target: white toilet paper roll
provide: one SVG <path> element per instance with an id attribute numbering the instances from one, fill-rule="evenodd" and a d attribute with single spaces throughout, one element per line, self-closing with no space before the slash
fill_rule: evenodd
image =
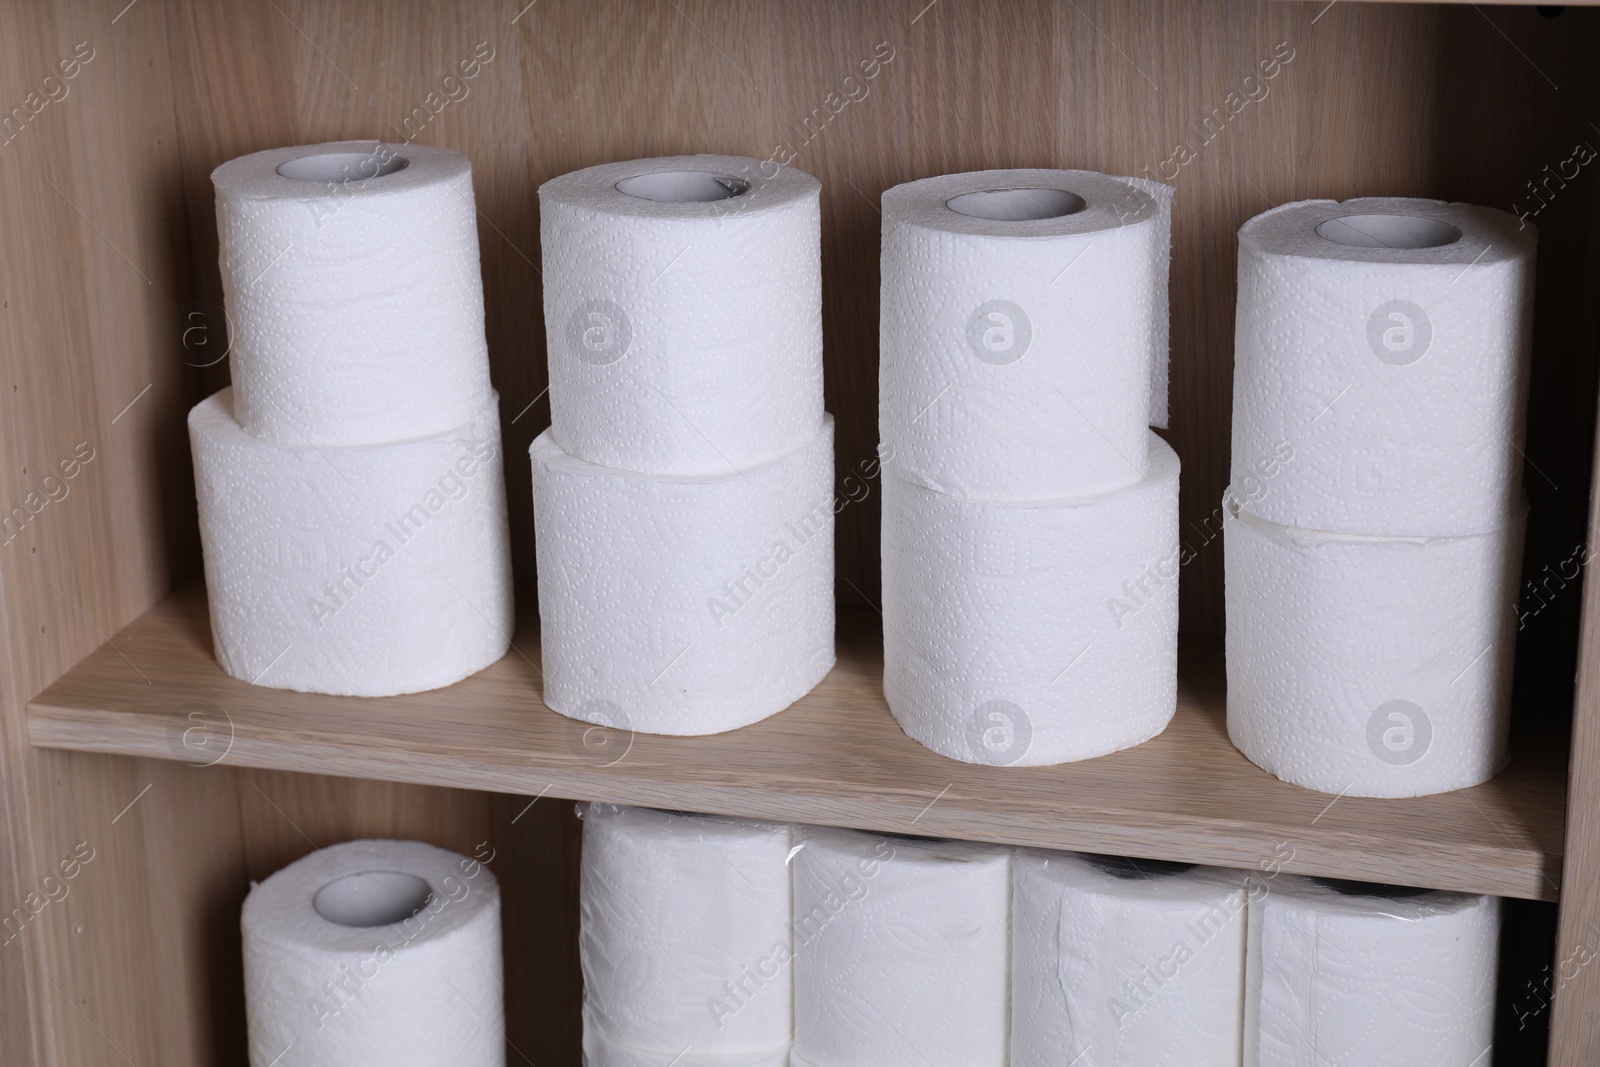
<path id="1" fill-rule="evenodd" d="M 1176 688 L 1179 460 L 1167 444 L 1147 430 L 1151 460 L 1147 476 L 1131 488 L 1091 497 L 1031 504 L 979 503 L 936 493 L 886 470 L 883 479 L 884 690 L 891 710 L 907 734 L 942 755 L 967 762 L 1040 766 L 1093 757 L 1140 743 L 1162 731 L 1175 712 Z"/>
<path id="2" fill-rule="evenodd" d="M 1003 1067 L 1007 1063 L 1010 881 L 1010 850 L 961 843 L 878 836 L 838 830 L 808 830 L 794 859 L 795 1033 L 794 1060 L 822 1067 Z"/>
<path id="3" fill-rule="evenodd" d="M 1286 448 L 1293 455 L 1252 510 L 1266 520 L 1298 527 L 1395 536 L 1478 534 L 1506 526 L 1521 506 L 1522 438 L 1533 304 L 1534 232 L 1499 210 L 1427 200 L 1373 198 L 1292 203 L 1255 217 L 1240 230 L 1231 477 L 1236 484 Z"/>
<path id="4" fill-rule="evenodd" d="M 564 453 L 546 431 L 531 446 L 545 704 L 570 718 L 651 733 L 707 735 L 750 724 L 787 707 L 818 683 L 834 663 L 833 540 L 833 422 L 827 417 L 821 432 L 797 453 L 723 477 L 649 476 L 603 468 Z"/>
<path id="5" fill-rule="evenodd" d="M 1204 1067 L 1237 1067 L 1240 1058 L 1245 956 L 1246 885 L 1244 873 L 1155 861 L 1024 851 L 1014 859 L 1011 1067 L 1053 1067 L 1066 1062 L 1082 1067 L 1136 1067 L 1180 1063 Z"/>
<path id="6" fill-rule="evenodd" d="M 420 145 L 391 146 L 372 141 L 348 141 L 268 150 L 233 159 L 214 170 L 221 272 L 229 326 L 237 418 L 249 435 L 283 444 L 373 444 L 438 434 L 471 421 L 490 395 L 475 209 L 469 160 L 459 153 Z"/>
<path id="7" fill-rule="evenodd" d="M 556 444 L 575 457 L 616 469 L 659 474 L 729 474 L 790 454 L 814 439 L 823 415 L 820 248 L 820 183 L 808 174 L 742 157 L 695 155 L 628 161 L 591 167 L 555 178 L 539 188 L 552 431 Z"/>
<path id="8" fill-rule="evenodd" d="M 1166 270 L 1170 207 L 1129 181 L 1083 171 L 1005 170 L 940 176 L 896 186 L 884 193 L 880 331 L 880 432 L 889 466 L 935 490 L 974 500 L 1034 501 L 1099 493 L 1135 484 L 1145 472 L 1158 330 L 1157 293 Z"/>
<path id="9" fill-rule="evenodd" d="M 241 920 L 250 1064 L 254 1067 L 387 1067 L 401 1063 L 423 1067 L 501 1067 L 505 1064 L 499 891 L 493 872 L 477 861 L 420 842 L 363 840 L 317 849 L 253 886 L 243 905 Z"/>
<path id="10" fill-rule="evenodd" d="M 194 407 L 188 417 L 214 649 L 225 672 L 254 684 L 311 692 L 375 697 L 443 687 L 480 670 L 505 654 L 512 626 L 512 591 L 497 404 L 493 393 L 468 424 L 447 432 L 403 442 L 365 447 L 294 447 L 252 438 L 234 419 L 231 387 Z"/>
<path id="11" fill-rule="evenodd" d="M 1273 880 L 1264 894 L 1252 893 L 1249 911 L 1244 1064 L 1248 1067 L 1368 1067 L 1375 1064 L 1487 1064 L 1492 1040 L 1500 907 L 1498 898 L 1305 879 L 1285 875 Z"/>
<path id="12" fill-rule="evenodd" d="M 634 1064 L 700 1063 L 708 1056 L 729 1067 L 776 1061 L 781 1065 L 792 1039 L 790 829 L 786 826 L 590 803 L 582 808 L 584 822 L 580 906 L 580 954 L 584 978 L 585 1045 L 591 1067 L 601 1063 Z"/>
<path id="13" fill-rule="evenodd" d="M 1231 495 L 1225 502 L 1227 717 L 1230 740 L 1253 762 L 1284 780 L 1323 792 L 1356 796 L 1394 797 L 1430 794 L 1478 784 L 1493 776 L 1504 764 L 1515 640 L 1515 607 L 1526 514 L 1496 532 L 1467 537 L 1398 539 L 1302 530 L 1270 523 L 1243 509 Z"/>

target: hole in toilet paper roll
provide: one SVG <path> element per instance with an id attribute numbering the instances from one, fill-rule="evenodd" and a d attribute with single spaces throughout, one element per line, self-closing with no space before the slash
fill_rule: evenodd
<path id="1" fill-rule="evenodd" d="M 277 173 L 290 179 L 321 183 L 340 183 L 378 178 L 400 171 L 408 166 L 408 160 L 386 149 L 369 153 L 355 152 L 329 153 L 305 156 L 287 161 L 277 168 Z"/>
<path id="2" fill-rule="evenodd" d="M 390 871 L 368 871 L 349 874 L 330 882 L 317 891 L 313 899 L 314 910 L 325 920 L 342 926 L 362 928 L 393 924 L 414 916 L 427 904 L 431 892 L 427 882 L 413 874 Z"/>
<path id="3" fill-rule="evenodd" d="M 1317 235 L 1340 245 L 1369 248 L 1425 249 L 1451 244 L 1462 237 L 1461 230 L 1451 225 L 1431 218 L 1403 215 L 1374 214 L 1346 216 L 1325 221 L 1316 227 Z"/>
<path id="4" fill-rule="evenodd" d="M 1050 219 L 1073 214 L 1085 209 L 1087 202 L 1080 196 L 1065 190 L 1049 188 L 1026 188 L 977 191 L 959 195 L 948 200 L 946 206 L 957 213 L 973 217 L 999 221 L 1030 221 Z"/>
<path id="5" fill-rule="evenodd" d="M 1401 899 L 1415 896 L 1430 892 L 1424 888 L 1340 879 L 1316 877 L 1312 879 L 1314 883 L 1346 896 L 1364 896 L 1389 899 Z"/>
<path id="6" fill-rule="evenodd" d="M 1198 864 L 1098 854 L 1085 854 L 1084 859 L 1091 865 L 1105 873 L 1124 879 L 1169 877 L 1195 869 Z"/>
<path id="7" fill-rule="evenodd" d="M 740 196 L 748 190 L 749 184 L 743 180 L 710 172 L 677 171 L 645 174 L 622 179 L 616 183 L 616 188 L 623 193 L 648 200 L 669 203 L 713 202 Z"/>

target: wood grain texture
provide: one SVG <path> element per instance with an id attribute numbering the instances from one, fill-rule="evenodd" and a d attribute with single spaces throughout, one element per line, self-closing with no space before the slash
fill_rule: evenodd
<path id="1" fill-rule="evenodd" d="M 536 633 L 525 626 L 508 656 L 462 684 L 428 694 L 374 700 L 324 697 L 250 686 L 224 675 L 212 656 L 203 591 L 191 585 L 112 638 L 117 649 L 160 682 L 152 688 L 128 686 L 129 664 L 110 646 L 97 651 L 30 704 L 29 733 L 34 745 L 159 757 L 171 752 L 173 693 L 223 709 L 232 734 L 225 764 L 635 804 L 1056 848 L 1073 848 L 1253 868 L 1277 861 L 1293 871 L 1554 900 L 1560 866 L 1563 778 L 1559 751 L 1527 750 L 1492 783 L 1451 794 L 1389 801 L 1323 795 L 1280 782 L 1248 762 L 1226 741 L 1220 648 L 1216 642 L 1193 638 L 1184 651 L 1177 719 L 1159 738 L 1113 756 L 1051 768 L 996 768 L 963 764 L 935 755 L 906 737 L 892 719 L 881 693 L 881 646 L 875 613 L 847 611 L 841 621 L 838 667 L 809 696 L 767 721 L 727 734 L 697 739 L 611 733 L 562 717 L 542 705 Z"/>
<path id="2" fill-rule="evenodd" d="M 1569 859 L 1562 878 L 1562 899 L 1556 948 L 1550 970 L 1540 978 L 1541 993 L 1552 995 L 1550 1067 L 1586 1067 L 1600 1061 L 1600 965 L 1600 886 L 1600 743 L 1600 582 L 1585 580 L 1583 590 L 1584 618 L 1579 645 L 1579 667 L 1571 744 L 1571 761 L 1575 771 L 1569 789 L 1566 835 Z M 1598 483 L 1592 491 L 1589 521 L 1594 528 L 1600 528 L 1600 487 Z"/>
<path id="3" fill-rule="evenodd" d="M 161 761 L 28 748 L 24 703 L 199 569 L 183 412 L 227 380 L 226 360 L 205 368 L 224 336 L 209 171 L 230 157 L 265 147 L 345 137 L 387 137 L 459 149 L 474 158 L 493 378 L 502 395 L 509 495 L 524 603 L 533 579 L 526 445 L 547 422 L 535 187 L 572 167 L 645 155 L 706 150 L 767 156 L 782 142 L 823 182 L 827 403 L 838 419 L 838 474 L 855 473 L 876 442 L 877 198 L 888 185 L 945 171 L 1029 164 L 1159 174 L 1180 143 L 1196 151 L 1178 170 L 1173 280 L 1173 443 L 1184 460 L 1183 519 L 1199 558 L 1183 574 L 1183 628 L 1192 635 L 1222 632 L 1221 551 L 1203 532 L 1227 476 L 1235 229 L 1258 210 L 1289 199 L 1381 193 L 1440 196 L 1511 208 L 1582 140 L 1600 146 L 1600 89 L 1593 66 L 1600 14 L 1573 6 L 1553 20 L 1528 9 L 1196 0 L 773 0 L 769 3 L 482 0 L 455 8 L 419 0 L 223 4 L 212 0 L 50 0 L 0 6 L 0 110 L 14 107 L 81 40 L 97 50 L 65 98 L 48 104 L 0 149 L 0 393 L 0 512 L 20 503 L 79 441 L 91 441 L 97 457 L 0 552 L 0 908 L 11 907 L 80 839 L 102 848 L 72 889 L 0 952 L 0 1013 L 37 1024 L 0 1027 L 0 1063 L 232 1063 L 241 1045 L 229 915 L 249 877 L 294 850 L 255 787 L 332 837 L 389 826 L 440 841 L 515 841 L 503 878 L 553 918 L 507 920 L 508 988 L 535 997 L 512 1041 L 537 1062 L 576 1063 L 571 908 L 575 828 L 566 808 L 507 796 L 178 764 L 145 732 L 139 742 Z M 1565 731 L 1581 602 L 1575 581 L 1549 579 L 1586 537 L 1597 332 L 1593 178 L 1585 169 L 1541 206 L 1540 292 L 1527 480 L 1534 507 L 1526 572 L 1544 584 L 1527 600 L 1519 663 L 1519 760 L 1537 769 L 1543 742 Z M 1548 898 L 1560 848 L 1541 791 L 1555 779 L 1531 772 L 1526 796 L 1500 782 L 1428 817 L 1401 869 L 1427 881 L 1431 832 L 1450 844 L 1452 879 L 1474 869 Z M 1157 825 L 1171 807 L 1245 845 L 1194 845 L 1247 865 L 1271 856 L 1263 825 L 1289 831 L 1319 814 L 1301 794 L 1246 833 L 1228 823 L 1253 786 L 1224 774 L 1213 797 L 1180 769 L 1153 801 Z M 844 512 L 837 531 L 840 599 L 859 605 L 878 600 L 876 496 Z M 1343 799 L 1312 826 L 1297 857 L 1324 871 L 1358 867 L 1373 830 L 1338 821 L 1372 803 Z M 1580 975 L 1558 1016 L 1557 1062 L 1586 1062 L 1600 988 Z M 1296 58 L 1214 138 L 1196 130 L 1280 41 Z M 1087 841 L 1093 797 L 1042 793 L 1016 822 Z M 431 113 L 426 101 L 480 41 L 496 52 L 467 95 Z M 850 748 L 840 758 L 879 784 L 895 819 L 915 814 L 913 790 L 890 784 L 881 753 Z M 1182 854 L 1186 830 L 1156 835 L 1137 806 L 1105 814 L 1114 833 Z M 895 55 L 836 115 L 828 102 L 880 43 Z M 1580 725 L 1575 795 L 1591 806 L 1600 757 Z M 1565 882 L 1574 901 L 1600 877 L 1584 860 Z M 995 830 L 974 806 L 936 826 Z M 169 705 L 137 712 L 172 716 L 192 694 L 167 689 Z M 500 789 L 542 788 L 513 766 Z M 813 812 L 849 821 L 848 806 L 813 800 Z M 1202 740 L 1221 736 L 1203 715 L 1186 721 Z M 107 819 L 148 783 L 152 789 L 114 825 Z M 925 768 L 912 781 L 934 794 L 946 783 Z M 1508 834 L 1481 842 L 1480 814 Z M 421 775 L 431 760 L 415 752 L 406 775 Z M 670 744 L 651 757 L 668 778 Z M 521 704 L 497 711 L 523 729 Z M 1198 790 L 1180 804 L 1172 781 Z"/>

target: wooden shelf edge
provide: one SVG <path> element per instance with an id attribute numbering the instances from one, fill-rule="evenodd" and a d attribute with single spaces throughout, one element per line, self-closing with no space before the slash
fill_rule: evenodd
<path id="1" fill-rule="evenodd" d="M 1114 756 L 1051 768 L 987 768 L 953 762 L 926 751 L 899 732 L 882 700 L 876 618 L 841 615 L 839 667 L 811 694 L 780 715 L 733 733 L 701 738 L 634 737 L 620 759 L 593 756 L 580 743 L 585 726 L 550 712 L 540 702 L 532 628 L 519 631 L 517 652 L 457 686 L 427 694 L 370 700 L 307 695 L 250 686 L 223 675 L 211 656 L 203 590 L 192 586 L 175 593 L 112 639 L 28 704 L 29 741 L 41 747 L 375 779 L 510 793 L 553 800 L 595 800 L 1018 845 L 1120 853 L 1265 871 L 1345 877 L 1551 901 L 1559 895 L 1566 774 L 1561 752 L 1518 752 L 1512 766 L 1493 782 L 1456 793 L 1404 800 L 1336 798 L 1277 782 L 1230 748 L 1222 728 L 1221 668 L 1214 642 L 1186 642 L 1178 716 L 1162 737 Z M 217 708 L 209 749 L 184 746 L 189 708 Z M 129 660 L 153 681 L 137 682 Z"/>

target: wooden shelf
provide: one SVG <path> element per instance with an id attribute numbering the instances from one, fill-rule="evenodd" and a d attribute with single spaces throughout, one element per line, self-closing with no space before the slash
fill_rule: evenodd
<path id="1" fill-rule="evenodd" d="M 549 798 L 589 799 L 1054 848 L 1091 850 L 1258 869 L 1277 862 L 1284 870 L 1552 900 L 1559 884 L 1567 774 L 1562 752 L 1520 750 L 1510 768 L 1489 784 L 1454 793 L 1406 800 L 1339 799 L 1281 783 L 1245 760 L 1225 739 L 1222 653 L 1216 641 L 1186 641 L 1182 658 L 1178 714 L 1165 734 L 1137 748 L 1095 760 L 1051 768 L 988 768 L 949 761 L 922 748 L 899 731 L 882 697 L 879 621 L 872 613 L 841 613 L 838 666 L 813 693 L 774 718 L 732 733 L 705 738 L 621 737 L 599 753 L 583 745 L 586 726 L 553 713 L 542 705 L 535 626 L 522 627 L 514 651 L 487 670 L 445 691 L 383 699 L 324 697 L 251 686 L 224 675 L 212 656 L 204 590 L 197 585 L 176 592 L 103 645 L 28 705 L 29 737 L 35 746 L 189 760 L 209 752 L 235 765 L 470 788 Z M 182 743 L 190 712 L 209 703 L 224 711 L 206 747 Z"/>

